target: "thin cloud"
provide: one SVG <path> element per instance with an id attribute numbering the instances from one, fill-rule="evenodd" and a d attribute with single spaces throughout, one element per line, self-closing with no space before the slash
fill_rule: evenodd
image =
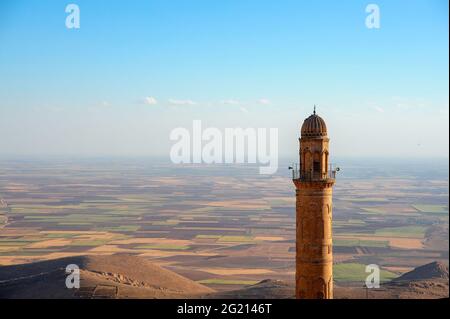
<path id="1" fill-rule="evenodd" d="M 374 109 L 375 110 L 380 113 L 384 113 L 385 112 L 384 109 L 378 106 L 375 106 Z"/>
<path id="2" fill-rule="evenodd" d="M 155 105 L 159 102 L 156 100 L 157 99 L 151 96 L 147 96 L 149 97 L 145 97 L 144 100 L 144 104 L 149 105 Z"/>
<path id="3" fill-rule="evenodd" d="M 196 105 L 197 103 L 193 101 L 188 99 L 186 100 L 169 99 L 168 102 L 173 105 Z"/>
<path id="4" fill-rule="evenodd" d="M 262 98 L 258 100 L 258 103 L 263 105 L 267 105 L 271 104 L 271 101 L 267 99 L 263 98 Z"/>
<path id="5" fill-rule="evenodd" d="M 391 98 L 394 104 L 397 108 L 405 110 L 418 109 L 422 109 L 431 106 L 431 104 L 427 101 L 421 98 L 408 98 L 399 96 L 395 96 Z"/>
<path id="6" fill-rule="evenodd" d="M 244 113 L 249 113 L 248 109 L 244 107 L 241 107 L 240 110 Z"/>
<path id="7" fill-rule="evenodd" d="M 242 103 L 238 100 L 232 99 L 227 99 L 229 100 L 224 100 L 220 101 L 221 104 L 232 105 L 238 105 Z"/>

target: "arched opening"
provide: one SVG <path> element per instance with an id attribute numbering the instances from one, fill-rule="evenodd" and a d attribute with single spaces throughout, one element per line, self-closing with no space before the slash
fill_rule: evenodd
<path id="1" fill-rule="evenodd" d="M 327 173 L 328 173 L 329 167 L 329 160 L 328 162 L 329 155 L 328 151 L 325 151 L 324 154 L 324 172 Z"/>
<path id="2" fill-rule="evenodd" d="M 307 149 L 304 153 L 304 161 L 302 167 L 304 173 L 309 173 L 312 169 L 312 162 L 313 160 L 311 152 L 308 150 Z"/>
<path id="3" fill-rule="evenodd" d="M 314 175 L 320 174 L 322 169 L 321 166 L 321 154 L 319 152 L 315 152 L 314 154 L 313 163 L 313 169 Z"/>

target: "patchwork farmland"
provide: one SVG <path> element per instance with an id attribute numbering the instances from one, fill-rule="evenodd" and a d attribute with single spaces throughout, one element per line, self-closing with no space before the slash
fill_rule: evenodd
<path id="1" fill-rule="evenodd" d="M 280 168 L 276 175 L 266 176 L 258 175 L 256 166 L 179 166 L 147 160 L 83 160 L 76 162 L 61 159 L 26 161 L 1 160 L 0 169 L 0 265 L 18 264 L 73 255 L 129 253 L 141 256 L 194 280 L 219 290 L 229 290 L 268 278 L 292 281 L 294 274 L 295 242 L 295 197 L 289 171 Z M 342 172 L 337 180 L 334 196 L 333 225 L 335 264 L 334 269 L 336 283 L 361 283 L 365 275 L 365 264 L 379 264 L 382 270 L 382 279 L 387 281 L 415 267 L 436 260 L 448 263 L 448 169 L 440 166 L 425 169 L 414 163 L 406 167 L 372 165 L 342 160 Z"/>

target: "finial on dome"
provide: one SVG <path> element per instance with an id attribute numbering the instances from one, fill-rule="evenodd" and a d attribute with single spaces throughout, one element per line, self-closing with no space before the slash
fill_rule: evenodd
<path id="1" fill-rule="evenodd" d="M 314 109 L 313 113 L 315 116 L 316 112 L 316 105 L 314 105 Z"/>

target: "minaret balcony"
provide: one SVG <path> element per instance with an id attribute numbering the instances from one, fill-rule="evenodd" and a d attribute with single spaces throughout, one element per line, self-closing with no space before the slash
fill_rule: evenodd
<path id="1" fill-rule="evenodd" d="M 336 177 L 336 170 L 332 170 L 325 172 L 317 172 L 311 171 L 303 172 L 300 170 L 296 169 L 292 169 L 292 179 L 295 180 L 302 182 L 316 182 L 314 181 L 321 182 L 334 182 L 334 181 Z"/>

